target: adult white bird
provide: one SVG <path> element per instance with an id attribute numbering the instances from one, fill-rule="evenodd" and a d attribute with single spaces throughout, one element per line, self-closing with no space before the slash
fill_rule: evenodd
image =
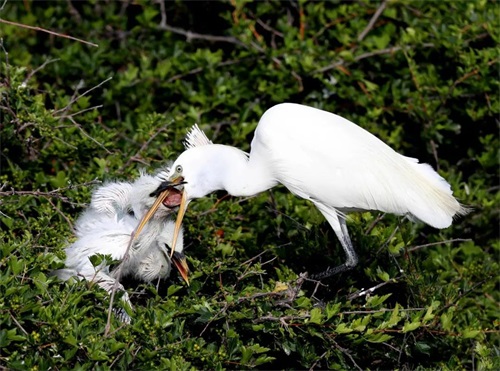
<path id="1" fill-rule="evenodd" d="M 135 182 L 112 182 L 96 189 L 92 195 L 90 205 L 77 220 L 75 224 L 75 232 L 77 240 L 66 249 L 66 268 L 54 272 L 59 278 L 66 280 L 73 276 L 95 282 L 110 294 L 118 278 L 118 268 L 110 271 L 110 262 L 104 262 L 94 268 L 89 258 L 95 254 L 110 255 L 113 260 L 122 262 L 121 276 L 132 275 L 141 280 L 147 282 L 166 277 L 170 274 L 172 262 L 178 269 L 183 279 L 189 284 L 188 275 L 188 268 L 183 251 L 183 238 L 181 229 L 174 245 L 173 241 L 174 221 L 170 218 L 172 211 L 167 205 L 160 206 L 141 234 L 134 239 L 129 250 L 128 258 L 124 259 L 132 234 L 143 217 L 156 201 L 155 196 L 150 196 L 166 178 L 168 171 L 163 171 L 154 176 L 142 173 Z M 132 308 L 129 297 L 123 286 L 119 282 L 117 288 L 123 292 L 122 299 Z M 130 318 L 122 311 L 120 316 L 123 321 L 130 322 Z"/>
<path id="2" fill-rule="evenodd" d="M 218 190 L 225 190 L 232 196 L 250 196 L 267 190 L 280 183 L 289 189 L 292 193 L 313 203 L 325 217 L 338 237 L 347 257 L 345 263 L 326 272 L 318 277 L 323 278 L 352 268 L 357 264 L 358 258 L 352 245 L 346 224 L 346 213 L 354 211 L 377 210 L 418 219 L 436 228 L 445 228 L 451 225 L 454 216 L 466 213 L 466 209 L 453 197 L 450 185 L 428 165 L 419 163 L 417 159 L 400 155 L 372 134 L 346 119 L 332 113 L 299 104 L 284 103 L 272 107 L 264 113 L 256 129 L 249 154 L 230 146 L 212 144 L 198 127 L 194 126 L 188 134 L 185 144 L 187 149 L 174 162 L 166 182 L 160 188 L 162 198 L 179 197 L 176 192 L 169 193 L 176 184 L 184 183 L 178 216 L 176 222 L 176 236 L 189 202 Z"/>

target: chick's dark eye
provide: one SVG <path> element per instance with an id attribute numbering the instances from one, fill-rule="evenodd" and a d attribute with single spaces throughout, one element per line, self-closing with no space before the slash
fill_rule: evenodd
<path id="1" fill-rule="evenodd" d="M 177 165 L 175 170 L 176 170 L 177 173 L 182 173 L 183 169 L 181 165 Z"/>

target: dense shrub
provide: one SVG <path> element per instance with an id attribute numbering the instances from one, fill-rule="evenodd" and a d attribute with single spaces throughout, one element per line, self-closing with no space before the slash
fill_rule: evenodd
<path id="1" fill-rule="evenodd" d="M 499 6 L 489 1 L 420 2 L 406 1 L 310 2 L 304 1 L 154 2 L 140 1 L 3 2 L 0 12 L 0 147 L 0 236 L 0 366 L 9 369 L 238 369 L 242 368 L 317 369 L 499 369 L 498 222 Z M 228 198 L 220 193 L 193 203 L 185 222 L 186 247 L 192 272 L 192 285 L 186 288 L 175 274 L 158 287 L 126 282 L 137 304 L 132 325 L 124 326 L 113 318 L 111 333 L 105 333 L 109 297 L 86 282 L 60 282 L 48 274 L 63 265 L 65 247 L 72 239 L 72 223 L 89 200 L 90 192 L 101 181 L 136 177 L 140 168 L 153 171 L 181 153 L 185 129 L 197 122 L 214 141 L 248 149 L 259 116 L 272 105 L 285 101 L 299 102 L 340 114 L 375 134 L 398 151 L 431 164 L 451 183 L 457 197 L 474 211 L 443 231 L 392 216 L 369 213 L 353 215 L 348 225 L 361 259 L 358 269 L 318 284 L 302 279 L 301 272 L 315 273 L 341 262 L 344 257 L 332 231 L 317 210 L 280 187 L 251 199 Z"/>

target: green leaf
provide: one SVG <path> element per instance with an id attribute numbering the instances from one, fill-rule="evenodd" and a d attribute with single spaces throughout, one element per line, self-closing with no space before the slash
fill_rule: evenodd
<path id="1" fill-rule="evenodd" d="M 391 335 L 380 332 L 376 333 L 374 333 L 369 335 L 365 335 L 365 339 L 370 342 L 373 343 L 380 343 L 385 342 L 391 339 L 392 337 Z"/>
<path id="2" fill-rule="evenodd" d="M 320 308 L 314 308 L 310 311 L 310 315 L 309 322 L 311 323 L 320 324 L 322 323 L 323 315 L 323 314 Z"/>
<path id="3" fill-rule="evenodd" d="M 476 338 L 481 332 L 480 330 L 466 329 L 462 331 L 462 336 L 466 339 L 472 338 Z"/>
<path id="4" fill-rule="evenodd" d="M 353 329 L 349 328 L 345 323 L 341 323 L 335 328 L 335 332 L 339 334 L 344 334 L 349 333 L 353 331 Z"/>
<path id="5" fill-rule="evenodd" d="M 421 322 L 419 321 L 415 321 L 417 322 L 406 322 L 404 326 L 403 327 L 402 332 L 404 333 L 413 331 L 421 326 Z"/>

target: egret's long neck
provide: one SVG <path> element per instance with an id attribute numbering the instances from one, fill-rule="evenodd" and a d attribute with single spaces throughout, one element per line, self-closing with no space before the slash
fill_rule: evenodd
<path id="1" fill-rule="evenodd" d="M 223 188 L 230 194 L 234 196 L 251 196 L 267 190 L 271 188 L 277 184 L 268 166 L 263 162 L 256 158 L 250 157 L 244 152 L 233 147 L 221 145 L 215 145 L 223 156 L 219 168 L 221 176 L 221 181 Z"/>

